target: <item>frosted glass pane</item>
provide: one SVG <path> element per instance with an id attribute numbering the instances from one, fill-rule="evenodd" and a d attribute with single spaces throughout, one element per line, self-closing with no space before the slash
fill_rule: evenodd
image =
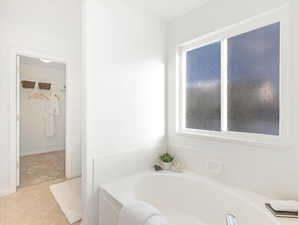
<path id="1" fill-rule="evenodd" d="M 187 72 L 186 93 L 186 128 L 219 131 L 221 127 L 220 117 L 221 119 L 220 92 L 221 54 L 221 42 L 216 42 L 187 52 L 186 59 Z"/>
<path id="2" fill-rule="evenodd" d="M 274 135 L 279 135 L 279 97 L 280 43 L 280 23 L 269 25 L 228 39 L 228 130 L 235 131 Z"/>

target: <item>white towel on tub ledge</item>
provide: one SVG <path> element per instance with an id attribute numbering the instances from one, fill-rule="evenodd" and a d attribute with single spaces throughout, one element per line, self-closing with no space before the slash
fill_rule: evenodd
<path id="1" fill-rule="evenodd" d="M 132 201 L 127 203 L 123 206 L 123 207 L 120 213 L 118 225 L 169 225 L 165 219 L 157 209 L 153 206 L 148 203 L 141 201 Z"/>
<path id="2" fill-rule="evenodd" d="M 146 221 L 144 225 L 169 225 L 169 223 L 167 222 L 165 218 L 160 215 L 155 215 L 153 216 Z"/>

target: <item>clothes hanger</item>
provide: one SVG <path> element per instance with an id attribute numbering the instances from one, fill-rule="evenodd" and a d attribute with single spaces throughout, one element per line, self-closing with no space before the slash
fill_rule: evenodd
<path id="1" fill-rule="evenodd" d="M 45 94 L 41 93 L 36 93 L 32 94 L 29 98 L 30 99 L 44 99 L 49 100 L 49 99 Z"/>
<path id="2" fill-rule="evenodd" d="M 29 99 L 44 99 L 49 100 L 49 99 L 45 94 L 41 93 L 38 92 L 38 88 L 37 83 L 36 81 L 34 88 L 34 89 L 30 96 L 29 95 Z"/>
<path id="3" fill-rule="evenodd" d="M 45 98 L 45 99 L 49 100 L 49 97 L 42 93 L 40 93 L 40 96 Z"/>

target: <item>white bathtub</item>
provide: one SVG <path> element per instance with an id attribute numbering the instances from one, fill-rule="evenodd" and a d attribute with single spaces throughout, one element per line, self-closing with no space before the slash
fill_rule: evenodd
<path id="1" fill-rule="evenodd" d="M 226 225 L 226 215 L 231 214 L 235 215 L 240 225 L 278 225 L 282 223 L 287 225 L 296 223 L 296 219 L 278 219 L 265 209 L 264 205 L 269 199 L 259 195 L 232 188 L 193 173 L 187 172 L 182 173 L 164 172 L 145 172 L 121 179 L 102 186 L 100 190 L 100 200 L 99 215 L 100 225 L 117 225 L 118 217 L 121 207 L 127 201 L 134 199 L 145 201 L 150 203 L 159 209 L 167 219 L 171 225 Z"/>

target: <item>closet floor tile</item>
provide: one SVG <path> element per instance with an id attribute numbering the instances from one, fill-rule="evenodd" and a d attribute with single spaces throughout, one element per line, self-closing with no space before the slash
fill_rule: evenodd
<path id="1" fill-rule="evenodd" d="M 65 151 L 56 151 L 54 152 L 44 153 L 25 156 L 22 156 L 20 160 L 20 187 L 25 187 L 41 183 L 48 181 L 65 177 Z"/>

